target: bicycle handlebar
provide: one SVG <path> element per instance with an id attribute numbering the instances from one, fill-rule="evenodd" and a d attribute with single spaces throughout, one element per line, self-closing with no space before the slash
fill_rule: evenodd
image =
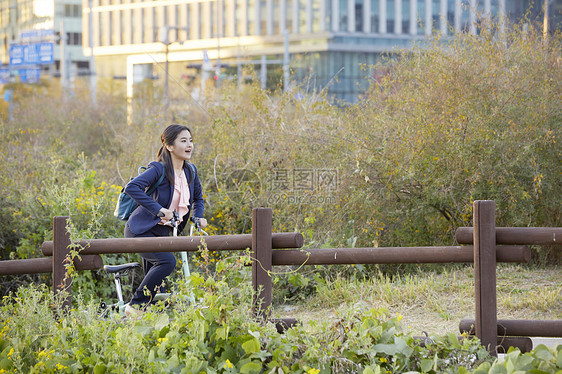
<path id="1" fill-rule="evenodd" d="M 194 224 L 196 229 L 199 231 L 201 231 L 200 220 L 198 217 L 190 217 L 190 219 L 193 223 Z"/>
<path id="2" fill-rule="evenodd" d="M 171 220 L 170 221 L 171 224 L 174 228 L 178 226 L 179 218 L 179 214 L 174 209 L 173 214 L 173 216 Z"/>

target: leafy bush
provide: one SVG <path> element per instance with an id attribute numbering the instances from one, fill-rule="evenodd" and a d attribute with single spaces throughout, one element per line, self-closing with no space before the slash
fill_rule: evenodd
<path id="1" fill-rule="evenodd" d="M 502 360 L 497 360 L 491 363 L 489 362 L 482 363 L 474 372 L 474 374 L 499 373 L 515 373 L 519 372 L 542 373 L 559 373 L 562 368 L 562 345 L 559 345 L 555 348 L 550 348 L 543 345 L 539 345 L 531 352 L 523 354 L 517 348 L 511 348 Z"/>
<path id="2" fill-rule="evenodd" d="M 239 263 L 223 260 L 215 276 L 204 278 L 195 272 L 189 282 L 177 282 L 171 304 L 153 306 L 141 318 L 129 319 L 114 315 L 104 318 L 98 317 L 96 304 L 78 298 L 73 308 L 66 313 L 56 313 L 58 302 L 45 286 L 22 287 L 16 293 L 4 297 L 0 306 L 0 319 L 4 320 L 0 334 L 0 372 L 113 372 L 249 373 L 399 373 L 408 372 L 431 373 L 495 373 L 520 371 L 553 372 L 561 368 L 561 348 L 551 349 L 541 346 L 523 355 L 517 350 L 510 350 L 503 361 L 494 361 L 476 339 L 459 339 L 455 334 L 428 337 L 421 346 L 420 339 L 402 332 L 400 315 L 391 318 L 385 309 L 363 309 L 359 304 L 341 313 L 335 321 L 297 325 L 280 335 L 272 323 L 254 317 L 252 313 L 252 294 L 248 281 L 235 275 L 242 269 Z M 192 289 L 199 303 L 194 307 L 189 305 L 187 296 Z"/>

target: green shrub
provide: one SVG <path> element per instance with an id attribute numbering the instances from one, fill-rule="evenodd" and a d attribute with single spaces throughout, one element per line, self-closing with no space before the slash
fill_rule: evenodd
<path id="1" fill-rule="evenodd" d="M 235 261 L 225 261 L 219 267 L 220 271 L 206 278 L 195 272 L 188 282 L 177 282 L 171 304 L 153 306 L 141 318 L 129 319 L 114 315 L 104 318 L 98 317 L 96 304 L 77 297 L 72 308 L 66 313 L 55 314 L 58 302 L 45 286 L 22 287 L 15 293 L 2 299 L 0 306 L 0 318 L 3 322 L 0 334 L 0 372 L 92 372 L 96 373 L 115 372 L 125 373 L 138 372 L 154 373 L 171 372 L 200 373 L 257 373 L 264 372 L 287 373 L 399 373 L 408 372 L 431 373 L 494 373 L 522 371 L 551 372 L 561 369 L 561 348 L 551 349 L 541 346 L 523 355 L 517 350 L 510 350 L 503 361 L 494 360 L 475 339 L 459 339 L 455 334 L 428 337 L 421 346 L 419 339 L 402 332 L 400 314 L 392 318 L 385 309 L 363 309 L 359 304 L 340 312 L 335 320 L 295 326 L 280 335 L 272 324 L 252 315 L 252 293 L 250 283 L 236 275 L 244 267 Z M 190 290 L 194 290 L 198 303 L 196 307 L 190 306 L 187 301 Z"/>

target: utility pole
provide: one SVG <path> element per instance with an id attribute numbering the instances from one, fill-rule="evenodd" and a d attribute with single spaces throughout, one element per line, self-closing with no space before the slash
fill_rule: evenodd
<path id="1" fill-rule="evenodd" d="M 61 84 L 63 91 L 63 98 L 64 98 L 69 85 L 68 74 L 68 70 L 66 58 L 66 41 L 67 37 L 64 28 L 64 24 L 61 20 L 60 25 L 60 64 L 59 68 L 60 74 Z"/>
<path id="2" fill-rule="evenodd" d="M 219 0 L 217 2 L 217 65 L 215 73 L 217 77 L 217 87 L 220 87 L 221 65 L 220 48 L 220 42 L 222 35 L 223 21 L 222 2 Z"/>
<path id="3" fill-rule="evenodd" d="M 283 84 L 284 92 L 287 92 L 289 88 L 290 68 L 289 45 L 289 33 L 287 29 L 284 29 L 284 44 L 283 67 Z"/>
<path id="4" fill-rule="evenodd" d="M 165 65 L 164 96 L 164 109 L 166 113 L 169 106 L 169 63 L 168 59 L 169 47 L 169 34 L 170 26 L 161 26 L 159 30 L 159 41 L 164 44 L 165 48 Z"/>
<path id="5" fill-rule="evenodd" d="M 89 62 L 90 78 L 90 86 L 91 98 L 94 108 L 97 104 L 97 89 L 96 84 L 95 61 L 94 55 L 93 32 L 93 14 L 92 10 L 93 6 L 93 0 L 89 0 L 89 9 L 88 26 L 90 54 Z"/>
<path id="6" fill-rule="evenodd" d="M 549 11 L 548 13 L 549 5 L 549 0 L 545 0 L 544 3 L 544 11 L 543 30 L 543 35 L 545 44 L 548 40 L 549 20 Z"/>

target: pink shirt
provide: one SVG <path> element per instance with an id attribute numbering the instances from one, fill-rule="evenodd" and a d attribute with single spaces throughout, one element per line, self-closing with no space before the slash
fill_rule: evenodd
<path id="1" fill-rule="evenodd" d="M 190 193 L 188 183 L 186 177 L 185 172 L 181 172 L 179 175 L 175 172 L 174 183 L 174 192 L 172 198 L 171 204 L 169 208 L 172 211 L 176 210 L 179 215 L 179 222 L 182 222 L 183 215 L 187 214 L 189 205 Z M 163 221 L 160 223 L 164 223 Z"/>

